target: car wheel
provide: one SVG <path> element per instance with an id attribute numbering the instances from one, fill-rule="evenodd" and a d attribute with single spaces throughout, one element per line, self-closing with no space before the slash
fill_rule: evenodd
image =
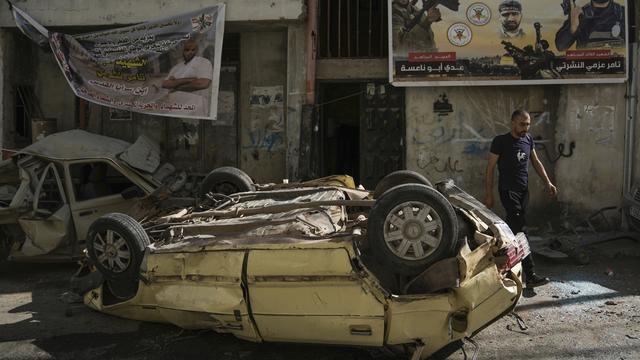
<path id="1" fill-rule="evenodd" d="M 430 181 L 424 176 L 414 171 L 408 170 L 400 170 L 391 173 L 385 176 L 377 185 L 374 191 L 374 197 L 375 199 L 379 198 L 383 194 L 390 189 L 395 187 L 399 185 L 412 183 L 417 184 L 422 184 L 429 187 L 433 187 Z"/>
<path id="2" fill-rule="evenodd" d="M 137 282 L 139 269 L 145 249 L 150 244 L 148 236 L 140 224 L 128 215 L 117 213 L 112 213 L 100 217 L 90 226 L 87 237 L 87 248 L 88 254 L 98 270 L 104 275 L 105 279 L 113 281 Z"/>
<path id="3" fill-rule="evenodd" d="M 415 276 L 437 261 L 455 255 L 458 239 L 458 221 L 453 208 L 446 198 L 436 190 L 423 184 L 403 184 L 390 189 L 383 194 L 376 202 L 369 214 L 369 244 L 373 257 L 392 271 L 402 275 Z"/>
<path id="4" fill-rule="evenodd" d="M 255 189 L 255 185 L 249 176 L 241 170 L 234 167 L 222 167 L 213 170 L 206 176 L 202 183 L 198 194 L 200 198 L 205 198 L 207 193 L 218 193 L 228 195 L 239 192 L 254 191 Z"/>

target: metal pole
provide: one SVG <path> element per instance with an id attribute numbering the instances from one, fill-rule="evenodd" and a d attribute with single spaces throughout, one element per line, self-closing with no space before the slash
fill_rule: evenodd
<path id="1" fill-rule="evenodd" d="M 306 105 L 315 105 L 315 94 L 316 62 L 317 19 L 317 12 L 318 0 L 308 0 L 308 14 L 306 34 L 306 49 L 307 61 L 306 65 L 307 70 L 306 91 Z"/>
<path id="2" fill-rule="evenodd" d="M 351 7 L 352 1 L 348 1 L 347 4 L 347 53 L 346 57 L 351 57 L 351 28 Z"/>
<path id="3" fill-rule="evenodd" d="M 356 0 L 356 45 L 355 52 L 356 56 L 360 56 L 360 41 L 359 43 L 360 37 L 360 3 L 359 5 L 360 0 Z"/>
<path id="4" fill-rule="evenodd" d="M 369 27 L 368 34 L 368 56 L 370 57 L 373 55 L 371 54 L 372 48 L 372 26 L 373 28 L 372 11 L 373 4 L 372 0 L 370 0 L 369 3 L 369 10 L 368 29 Z"/>
<path id="5" fill-rule="evenodd" d="M 638 43 L 633 43 L 631 54 L 629 61 L 631 74 L 631 80 L 628 84 L 627 97 L 626 96 L 627 107 L 626 128 L 625 135 L 624 166 L 624 175 L 623 196 L 626 196 L 630 193 L 632 184 L 634 151 L 635 145 L 635 124 L 638 99 L 638 93 L 637 89 L 638 81 L 638 67 L 637 63 L 639 58 L 638 47 Z"/>
<path id="6" fill-rule="evenodd" d="M 337 34 L 338 54 L 338 58 L 342 57 L 341 56 L 341 43 L 342 31 L 341 27 L 342 17 L 342 0 L 338 0 L 338 5 L 337 26 Z"/>

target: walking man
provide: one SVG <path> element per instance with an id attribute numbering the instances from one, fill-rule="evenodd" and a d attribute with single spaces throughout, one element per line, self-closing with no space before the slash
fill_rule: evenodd
<path id="1" fill-rule="evenodd" d="M 534 146 L 534 142 L 529 132 L 531 121 L 530 116 L 525 110 L 515 110 L 511 117 L 511 132 L 497 136 L 492 141 L 486 172 L 485 187 L 485 205 L 490 208 L 494 206 L 493 189 L 494 170 L 497 163 L 499 172 L 499 187 L 500 199 L 506 211 L 506 222 L 515 234 L 522 231 L 525 221 L 526 209 L 528 201 L 528 166 L 529 158 L 537 173 L 545 183 L 550 196 L 556 196 L 557 190 L 550 180 L 543 165 L 537 156 Z M 532 254 L 523 259 L 523 264 L 526 286 L 530 288 L 548 283 L 550 279 L 535 274 Z"/>

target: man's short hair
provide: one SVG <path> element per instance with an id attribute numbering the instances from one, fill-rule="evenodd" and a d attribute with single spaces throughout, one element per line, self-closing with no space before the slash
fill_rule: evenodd
<path id="1" fill-rule="evenodd" d="M 526 118 L 530 114 L 526 111 L 521 109 L 518 109 L 514 111 L 511 116 L 511 121 L 515 121 L 522 118 Z"/>
<path id="2" fill-rule="evenodd" d="M 522 10 L 522 6 L 520 2 L 516 0 L 505 0 L 500 3 L 500 4 L 498 9 L 501 14 L 505 12 L 521 12 Z"/>

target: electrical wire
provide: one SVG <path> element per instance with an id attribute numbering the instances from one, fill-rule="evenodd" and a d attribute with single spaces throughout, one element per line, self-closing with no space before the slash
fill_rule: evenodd
<path id="1" fill-rule="evenodd" d="M 323 106 L 326 105 L 341 101 L 352 97 L 361 95 L 362 94 L 368 92 L 365 90 L 363 90 L 358 92 L 343 96 L 343 97 L 338 98 L 334 99 L 318 104 L 314 105 L 314 108 L 318 108 Z M 384 84 L 385 89 L 387 88 L 386 87 L 392 85 L 390 84 Z"/>

